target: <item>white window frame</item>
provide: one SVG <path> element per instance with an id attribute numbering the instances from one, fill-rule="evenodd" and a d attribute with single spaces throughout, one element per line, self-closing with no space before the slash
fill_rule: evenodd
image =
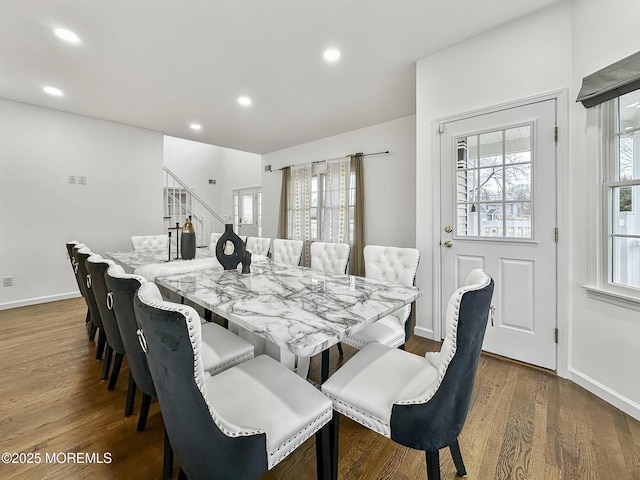
<path id="1" fill-rule="evenodd" d="M 584 286 L 589 296 L 594 299 L 623 307 L 640 311 L 640 289 L 614 283 L 612 276 L 613 253 L 612 244 L 612 226 L 614 218 L 614 210 L 613 193 L 615 188 L 640 185 L 640 179 L 632 180 L 618 180 L 619 166 L 619 99 L 617 98 L 587 110 L 587 135 L 588 139 L 589 187 L 594 194 L 589 196 L 588 208 L 593 214 L 589 216 L 589 230 L 593 235 L 588 235 L 588 248 L 591 261 L 589 265 L 588 284 Z"/>

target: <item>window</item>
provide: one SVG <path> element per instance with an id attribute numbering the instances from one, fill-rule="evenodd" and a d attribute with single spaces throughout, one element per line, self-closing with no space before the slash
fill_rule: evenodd
<path id="1" fill-rule="evenodd" d="M 605 160 L 605 177 L 603 185 L 603 203 L 605 207 L 606 229 L 606 247 L 608 251 L 607 280 L 613 285 L 637 289 L 640 295 L 640 92 L 636 91 L 622 96 L 612 101 L 615 105 L 615 148 L 607 150 L 611 153 Z"/>
<path id="2" fill-rule="evenodd" d="M 640 310 L 640 91 L 634 91 L 587 109 L 588 153 L 590 157 L 589 175 L 598 194 L 589 197 L 590 229 L 601 233 L 587 238 L 591 256 L 595 265 L 591 265 L 588 292 L 593 298 Z"/>
<path id="3" fill-rule="evenodd" d="M 355 187 L 354 174 L 350 170 L 350 160 L 339 160 L 337 161 L 325 161 L 291 167 L 291 177 L 289 187 L 289 197 L 287 205 L 288 219 L 288 238 L 301 240 L 305 241 L 305 253 L 311 241 L 342 242 L 351 242 L 354 229 L 352 223 L 355 200 Z"/>
<path id="4" fill-rule="evenodd" d="M 457 227 L 456 234 L 460 236 L 489 237 L 532 238 L 532 184 L 531 179 L 532 159 L 531 124 L 457 138 L 458 157 L 457 162 Z"/>
<path id="5" fill-rule="evenodd" d="M 254 224 L 253 215 L 254 206 L 253 203 L 253 193 L 246 194 L 242 194 L 242 220 L 243 224 Z"/>

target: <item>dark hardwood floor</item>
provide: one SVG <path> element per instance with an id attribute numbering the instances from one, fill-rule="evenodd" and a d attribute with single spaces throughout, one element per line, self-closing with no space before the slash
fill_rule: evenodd
<path id="1" fill-rule="evenodd" d="M 163 427 L 158 404 L 153 402 L 145 432 L 136 432 L 137 414 L 141 404 L 138 396 L 135 414 L 128 419 L 123 416 L 128 374 L 126 360 L 115 391 L 107 391 L 106 382 L 99 382 L 102 364 L 95 360 L 95 345 L 87 337 L 84 325 L 85 306 L 82 298 L 0 312 L 0 453 L 26 454 L 12 459 L 32 463 L 0 463 L 0 479 L 161 479 Z M 576 385 L 547 372 L 483 354 L 481 359 L 470 411 L 459 442 L 470 479 L 611 480 L 640 479 L 640 423 Z M 339 479 L 425 479 L 424 453 L 407 449 L 344 418 L 341 423 Z M 296 480 L 315 479 L 315 446 L 312 438 L 262 478 Z M 439 349 L 438 343 L 413 336 L 406 348 L 417 354 Z M 442 479 L 457 479 L 449 452 L 441 451 Z M 335 370 L 356 351 L 345 345 L 345 356 L 342 361 L 333 349 L 330 366 Z M 318 358 L 312 360 L 311 378 L 319 378 Z"/>

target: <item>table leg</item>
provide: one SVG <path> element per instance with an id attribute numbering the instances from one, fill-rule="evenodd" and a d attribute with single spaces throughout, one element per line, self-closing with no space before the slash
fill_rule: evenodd
<path id="1" fill-rule="evenodd" d="M 330 349 L 326 349 L 322 351 L 321 379 L 321 384 L 325 382 L 328 379 L 329 375 L 329 355 Z"/>
<path id="2" fill-rule="evenodd" d="M 303 378 L 307 379 L 308 375 L 310 362 L 310 357 L 297 357 L 297 362 L 296 373 Z"/>
<path id="3" fill-rule="evenodd" d="M 296 356 L 292 353 L 286 349 L 280 347 L 280 363 L 288 368 L 293 371 L 295 371 L 295 364 Z"/>

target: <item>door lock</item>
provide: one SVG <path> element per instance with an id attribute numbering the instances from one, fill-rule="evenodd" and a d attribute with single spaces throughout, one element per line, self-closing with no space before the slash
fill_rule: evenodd
<path id="1" fill-rule="evenodd" d="M 447 248 L 451 248 L 453 244 L 454 243 L 450 240 L 448 240 L 444 242 L 444 246 Z"/>
<path id="2" fill-rule="evenodd" d="M 452 228 L 450 225 L 447 225 L 444 229 L 445 232 L 447 233 L 451 233 L 453 229 Z"/>

